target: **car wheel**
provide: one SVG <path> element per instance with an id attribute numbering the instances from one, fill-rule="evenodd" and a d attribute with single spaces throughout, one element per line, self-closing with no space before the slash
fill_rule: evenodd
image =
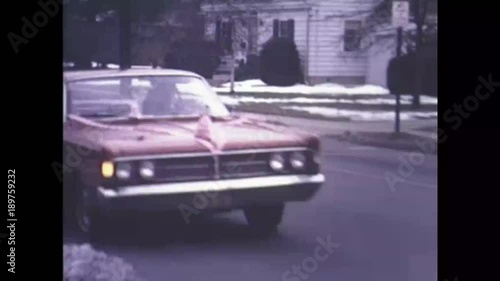
<path id="1" fill-rule="evenodd" d="M 272 234 L 276 233 L 278 225 L 281 223 L 284 211 L 284 204 L 268 206 L 258 206 L 244 209 L 245 216 L 248 223 L 252 229 L 256 234 L 268 236 Z"/>
<path id="2" fill-rule="evenodd" d="M 90 200 L 90 196 L 89 192 L 87 188 L 82 188 L 78 193 L 76 202 L 75 207 L 76 224 L 80 232 L 88 237 L 91 242 L 101 242 L 105 233 L 105 225 L 104 218 L 98 211 L 91 207 Z"/>

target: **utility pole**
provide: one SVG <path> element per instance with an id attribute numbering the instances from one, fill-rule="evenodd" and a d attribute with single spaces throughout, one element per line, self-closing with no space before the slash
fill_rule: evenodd
<path id="1" fill-rule="evenodd" d="M 397 32 L 396 36 L 397 40 L 396 49 L 396 57 L 399 58 L 401 57 L 403 27 L 409 23 L 409 4 L 408 0 L 394 0 L 392 7 L 392 25 L 397 27 Z M 396 99 L 395 114 L 395 132 L 400 134 L 400 110 L 401 106 L 400 101 L 400 92 L 397 88 L 395 95 Z"/>
<path id="2" fill-rule="evenodd" d="M 423 62 L 422 55 L 423 27 L 425 19 L 425 6 L 424 9 L 421 5 L 421 0 L 413 0 L 415 3 L 415 8 L 414 15 L 416 26 L 416 31 L 415 54 L 415 76 L 414 83 L 413 91 L 414 89 L 412 104 L 413 108 L 418 108 L 420 105 L 420 95 L 422 92 L 423 75 L 422 66 Z M 422 7 L 424 15 L 421 14 Z"/>
<path id="3" fill-rule="evenodd" d="M 395 131 L 396 133 L 400 133 L 400 106 L 401 108 L 400 101 L 400 94 L 399 89 L 398 89 L 395 94 L 396 98 L 395 117 Z M 402 39 L 402 27 L 398 27 L 397 30 L 397 36 L 396 57 L 399 58 L 401 57 Z"/>

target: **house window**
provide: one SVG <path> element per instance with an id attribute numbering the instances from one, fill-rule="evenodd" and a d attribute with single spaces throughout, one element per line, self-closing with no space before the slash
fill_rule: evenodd
<path id="1" fill-rule="evenodd" d="M 349 20 L 344 22 L 344 26 L 343 47 L 343 51 L 350 52 L 355 51 L 360 49 L 361 45 L 361 37 L 362 25 L 362 21 L 356 20 Z"/>
<path id="2" fill-rule="evenodd" d="M 233 23 L 231 20 L 227 21 L 217 20 L 216 25 L 216 41 L 217 43 L 224 51 L 229 53 L 232 52 L 232 47 L 233 41 L 232 37 L 233 29 Z"/>
<path id="3" fill-rule="evenodd" d="M 285 38 L 294 39 L 294 20 L 290 19 L 291 20 L 277 20 L 277 19 L 273 21 L 273 36 L 276 38 Z"/>

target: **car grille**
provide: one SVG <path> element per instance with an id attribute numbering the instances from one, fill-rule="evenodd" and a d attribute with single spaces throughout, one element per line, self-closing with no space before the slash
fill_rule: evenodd
<path id="1" fill-rule="evenodd" d="M 271 153 L 247 153 L 243 154 L 235 154 L 223 155 L 219 156 L 220 167 L 219 172 L 221 179 L 238 178 L 264 176 L 274 174 L 274 173 L 270 168 L 268 164 L 269 154 Z"/>
<path id="2" fill-rule="evenodd" d="M 272 152 L 270 151 L 254 152 L 232 152 L 220 155 L 201 155 L 193 156 L 160 158 L 152 160 L 155 168 L 154 178 L 145 181 L 149 182 L 181 182 L 198 181 L 222 179 L 233 179 L 264 176 L 277 175 L 278 174 L 269 167 L 269 158 Z M 139 165 L 139 160 L 133 165 L 135 171 L 134 176 L 130 183 L 137 183 L 144 182 L 138 173 Z M 285 174 L 298 173 L 287 166 L 280 174 Z M 312 152 L 306 152 L 308 167 L 312 162 Z M 302 173 L 313 173 L 317 171 L 307 170 Z"/>
<path id="3" fill-rule="evenodd" d="M 155 161 L 155 181 L 170 182 L 197 181 L 213 179 L 215 175 L 214 157 L 210 156 L 205 157 L 175 158 L 171 158 L 159 159 Z"/>

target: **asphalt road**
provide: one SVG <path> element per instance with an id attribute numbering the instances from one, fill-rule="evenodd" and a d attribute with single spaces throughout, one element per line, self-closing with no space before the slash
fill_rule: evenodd
<path id="1" fill-rule="evenodd" d="M 110 254 L 119 256 L 130 262 L 145 279 L 151 281 L 181 280 L 248 281 L 316 280 L 363 281 L 437 281 L 437 158 L 433 155 L 425 155 L 422 159 L 412 158 L 413 164 L 407 164 L 407 170 L 400 168 L 407 159 L 410 153 L 379 148 L 363 147 L 338 142 L 331 139 L 323 139 L 323 169 L 327 182 L 311 202 L 289 204 L 278 235 L 264 241 L 250 235 L 242 214 L 238 212 L 225 216 L 205 219 L 187 226 L 164 223 L 143 224 L 139 223 L 126 232 L 118 231 L 109 243 L 98 248 Z M 87 241 L 66 230 L 65 243 L 83 243 Z M 392 173 L 404 179 L 391 188 L 385 177 L 385 173 Z"/>

